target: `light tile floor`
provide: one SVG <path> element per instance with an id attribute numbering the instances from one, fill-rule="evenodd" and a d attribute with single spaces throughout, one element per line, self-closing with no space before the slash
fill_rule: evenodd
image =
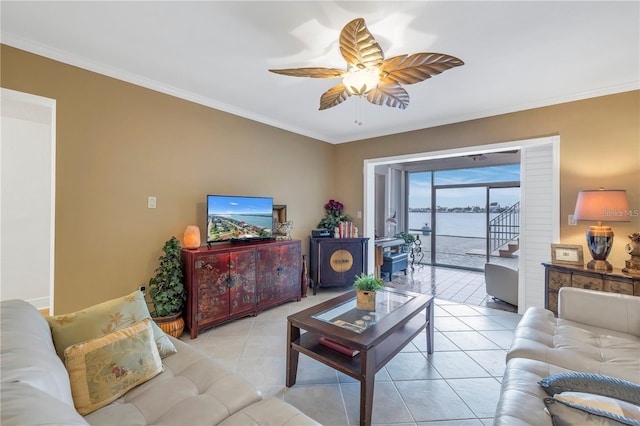
<path id="1" fill-rule="evenodd" d="M 405 290 L 434 295 L 438 299 L 467 304 L 482 306 L 516 313 L 517 307 L 488 296 L 485 289 L 484 272 L 471 271 L 447 267 L 433 266 L 421 264 L 415 264 L 413 270 L 409 267 L 405 276 L 402 271 L 394 274 L 391 282 L 387 281 L 386 285 Z"/>
<path id="2" fill-rule="evenodd" d="M 426 340 L 424 332 L 419 336 L 377 373 L 374 396 L 373 425 L 491 425 L 499 394 L 501 380 L 505 366 L 505 356 L 513 338 L 513 331 L 520 318 L 518 314 L 476 305 L 458 303 L 437 298 L 435 312 L 435 352 L 430 355 L 426 353 Z M 310 294 L 300 302 L 292 302 L 263 312 L 257 316 L 240 319 L 204 332 L 192 341 L 185 332 L 182 340 L 206 352 L 259 388 L 265 396 L 275 396 L 283 399 L 324 425 L 357 425 L 359 421 L 359 383 L 353 379 L 303 355 L 300 356 L 297 384 L 289 389 L 285 385 L 286 316 L 336 296 L 348 288 L 319 289 L 317 296 Z"/>

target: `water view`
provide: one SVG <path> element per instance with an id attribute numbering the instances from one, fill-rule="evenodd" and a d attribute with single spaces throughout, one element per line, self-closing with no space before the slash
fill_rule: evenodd
<path id="1" fill-rule="evenodd" d="M 446 213 L 438 212 L 436 215 L 436 234 L 444 236 L 461 236 L 475 238 L 486 238 L 486 213 Z M 431 219 L 431 213 L 423 212 L 409 212 L 408 217 L 409 232 L 420 232 L 423 226 L 427 223 L 432 230 L 434 229 Z M 488 218 L 492 219 L 498 215 L 498 213 L 490 213 Z"/>

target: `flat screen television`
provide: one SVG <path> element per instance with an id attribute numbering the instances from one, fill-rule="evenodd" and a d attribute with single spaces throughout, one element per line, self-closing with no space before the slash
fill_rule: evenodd
<path id="1" fill-rule="evenodd" d="M 231 196 L 220 195 L 207 195 L 207 243 L 226 241 L 245 241 L 271 239 L 273 231 L 273 199 L 268 197 Z"/>

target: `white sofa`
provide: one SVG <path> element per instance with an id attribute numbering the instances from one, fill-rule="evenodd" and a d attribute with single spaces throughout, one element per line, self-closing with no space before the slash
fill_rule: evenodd
<path id="1" fill-rule="evenodd" d="M 48 321 L 30 304 L 17 299 L 0 303 L 1 324 L 0 372 L 1 382 L 1 422 L 2 426 L 15 425 L 82 425 L 91 424 L 114 425 L 292 425 L 317 425 L 317 423 L 292 406 L 277 398 L 262 399 L 261 395 L 251 384 L 222 367 L 213 359 L 182 342 L 171 338 L 178 351 L 162 360 L 164 371 L 150 380 L 134 388 L 108 405 L 83 417 L 75 410 L 67 370 L 56 353 Z"/>
<path id="2" fill-rule="evenodd" d="M 514 340 L 507 355 L 507 364 L 502 384 L 501 393 L 494 419 L 495 426 L 542 425 L 552 425 L 551 417 L 545 410 L 544 398 L 549 396 L 538 382 L 547 377 L 571 371 L 591 373 L 617 378 L 640 385 L 640 297 L 567 287 L 559 291 L 559 315 L 556 319 L 552 312 L 541 308 L 529 308 L 516 328 Z"/>

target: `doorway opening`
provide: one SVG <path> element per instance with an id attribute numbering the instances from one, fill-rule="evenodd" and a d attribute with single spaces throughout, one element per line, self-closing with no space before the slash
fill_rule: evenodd
<path id="1" fill-rule="evenodd" d="M 364 180 L 363 235 L 374 237 L 376 233 L 376 197 L 381 191 L 376 187 L 377 169 L 381 166 L 393 166 L 402 165 L 403 170 L 421 161 L 449 159 L 454 157 L 482 155 L 510 150 L 519 150 L 521 174 L 520 189 L 520 220 L 518 294 L 518 311 L 523 312 L 529 307 L 543 307 L 545 303 L 544 272 L 541 263 L 548 261 L 550 244 L 559 240 L 560 206 L 559 198 L 560 146 L 560 136 L 555 135 L 545 137 L 486 145 L 371 159 L 364 160 Z M 370 237 L 368 258 L 369 271 L 373 272 L 375 265 L 375 239 Z M 386 217 L 393 215 L 395 206 L 391 205 L 389 197 L 385 197 L 384 205 L 380 207 Z M 401 208 L 398 213 L 406 211 L 406 201 L 400 200 Z"/>
<path id="2" fill-rule="evenodd" d="M 448 266 L 462 269 L 483 270 L 485 263 L 495 263 L 518 268 L 520 224 L 520 163 L 457 169 L 414 172 L 407 173 L 407 229 L 403 230 L 421 239 L 422 263 L 440 266 Z"/>

